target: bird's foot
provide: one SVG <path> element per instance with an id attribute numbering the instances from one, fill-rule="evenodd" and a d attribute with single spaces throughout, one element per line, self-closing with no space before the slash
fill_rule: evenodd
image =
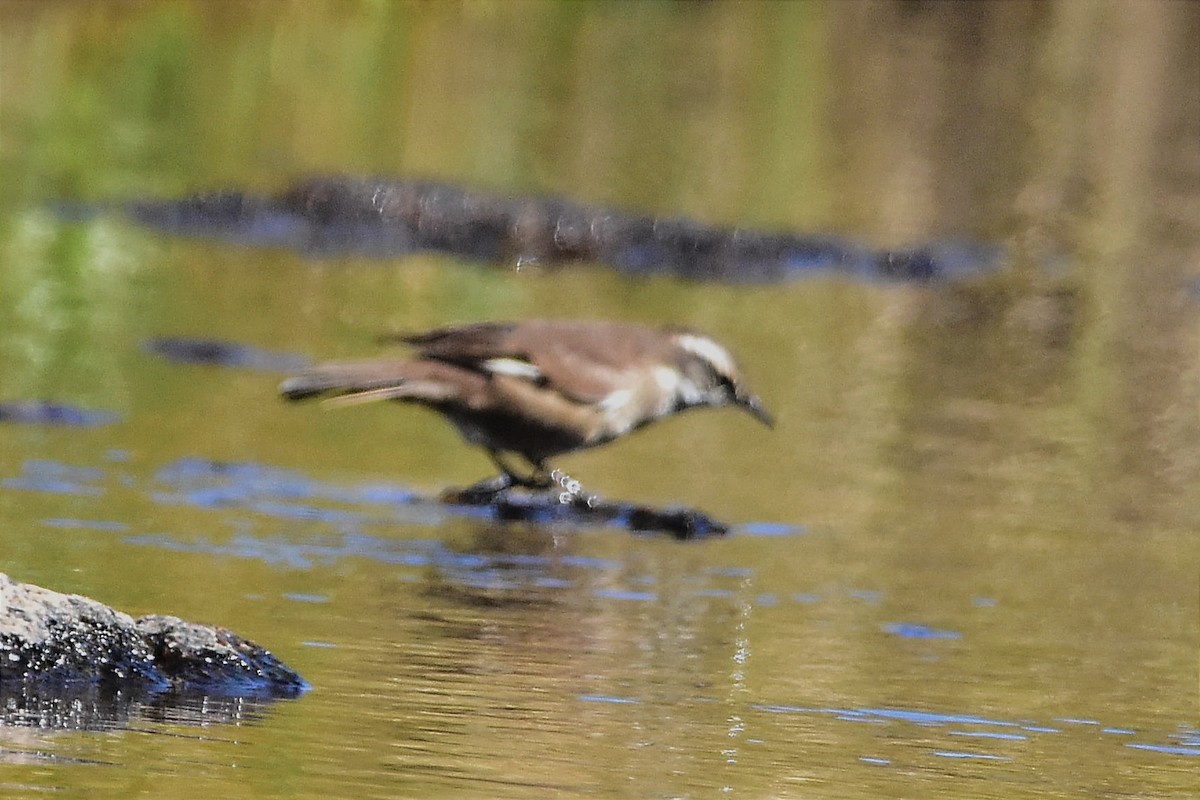
<path id="1" fill-rule="evenodd" d="M 501 500 L 513 487 L 538 492 L 550 492 L 559 504 L 587 508 L 596 508 L 601 502 L 600 497 L 585 490 L 579 481 L 558 469 L 547 472 L 540 472 L 530 476 L 520 476 L 505 472 L 493 477 L 485 479 L 463 489 L 448 489 L 441 494 L 441 500 L 448 503 L 470 505 L 486 505 Z"/>
<path id="2" fill-rule="evenodd" d="M 551 482 L 551 488 L 556 485 L 562 490 L 558 495 L 558 502 L 563 505 L 579 505 L 594 509 L 600 502 L 600 497 L 585 490 L 579 481 L 560 470 L 554 469 L 549 472 L 549 478 Z"/>

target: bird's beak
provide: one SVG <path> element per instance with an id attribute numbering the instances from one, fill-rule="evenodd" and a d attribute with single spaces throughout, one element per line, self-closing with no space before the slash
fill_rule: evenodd
<path id="1" fill-rule="evenodd" d="M 759 398 L 754 395 L 739 395 L 735 398 L 738 406 L 743 408 L 763 424 L 769 428 L 773 428 L 775 424 L 773 416 L 766 409 Z"/>

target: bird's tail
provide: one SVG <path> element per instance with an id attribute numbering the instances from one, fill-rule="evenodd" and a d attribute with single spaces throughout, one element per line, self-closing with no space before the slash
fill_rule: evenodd
<path id="1" fill-rule="evenodd" d="M 279 387 L 280 394 L 286 399 L 296 401 L 320 397 L 326 405 L 335 406 L 351 405 L 384 400 L 406 400 L 436 402 L 446 398 L 451 388 L 421 363 L 409 361 L 362 360 L 356 361 L 332 362 L 315 366 L 282 382 Z"/>

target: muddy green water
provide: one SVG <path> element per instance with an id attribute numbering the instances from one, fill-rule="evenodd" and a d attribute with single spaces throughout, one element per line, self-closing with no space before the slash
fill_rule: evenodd
<path id="1" fill-rule="evenodd" d="M 0 795 L 79 797 L 612 797 L 875 798 L 1194 797 L 1200 765 L 1200 55 L 1200 6 L 1182 3 L 427 4 L 306 1 L 289 3 L 0 3 L 0 402 L 48 400 L 120 415 L 100 426 L 0 425 L 0 572 L 138 613 L 168 613 L 227 626 L 268 646 L 316 687 L 299 700 L 147 707 L 93 730 L 0 726 Z M 729 344 L 780 423 L 772 433 L 737 412 L 692 413 L 561 464 L 608 498 L 697 506 L 737 526 L 729 538 L 688 544 L 613 530 L 502 526 L 405 500 L 483 477 L 490 465 L 433 415 L 410 409 L 283 406 L 272 370 L 176 364 L 145 349 L 152 336 L 195 335 L 316 358 L 376 353 L 376 333 L 470 319 L 581 316 L 695 325 Z M 324 259 L 158 235 L 110 215 L 66 221 L 46 201 L 175 195 L 227 186 L 268 192 L 313 171 L 432 177 L 512 192 L 545 192 L 724 224 L 835 233 L 878 248 L 960 237 L 1006 247 L 1005 273 L 962 285 L 905 286 L 816 277 L 767 288 L 630 279 L 587 265 L 559 271 L 474 264 L 442 256 Z"/>

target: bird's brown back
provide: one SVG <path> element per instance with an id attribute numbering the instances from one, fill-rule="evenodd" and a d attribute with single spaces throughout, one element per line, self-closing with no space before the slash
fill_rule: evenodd
<path id="1" fill-rule="evenodd" d="M 401 338 L 416 348 L 419 356 L 474 368 L 486 368 L 484 363 L 496 359 L 509 359 L 530 364 L 537 368 L 547 386 L 578 402 L 593 403 L 624 387 L 629 372 L 650 363 L 670 363 L 671 353 L 668 340 L 661 331 L 639 325 L 605 322 L 575 322 L 551 320 L 530 320 L 518 324 L 488 322 L 448 327 Z"/>

